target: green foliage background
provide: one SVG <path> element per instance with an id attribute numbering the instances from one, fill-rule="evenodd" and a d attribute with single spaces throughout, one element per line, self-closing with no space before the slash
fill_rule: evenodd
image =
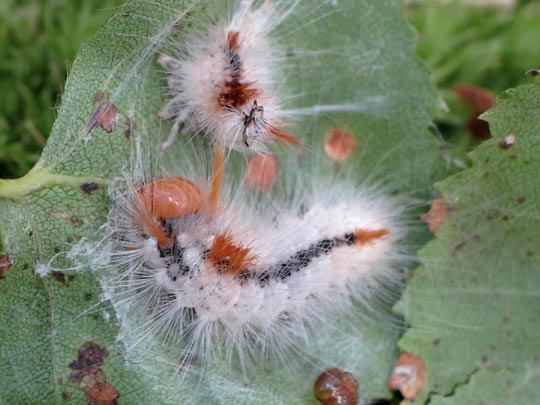
<path id="1" fill-rule="evenodd" d="M 437 114 L 436 122 L 442 135 L 448 143 L 452 156 L 469 164 L 467 153 L 482 141 L 471 136 L 466 126 L 466 122 L 471 116 L 471 111 L 465 107 L 452 90 L 455 85 L 470 85 L 482 87 L 497 95 L 509 88 L 527 82 L 528 78 L 525 72 L 532 68 L 540 68 L 540 49 L 537 45 L 537 40 L 540 36 L 540 1 L 517 1 L 515 7 L 475 7 L 464 1 L 426 1 L 414 2 L 406 8 L 406 15 L 418 31 L 419 39 L 417 54 L 431 70 L 433 81 L 443 96 L 450 110 Z"/>
<path id="2" fill-rule="evenodd" d="M 75 56 L 82 43 L 97 31 L 118 6 L 125 3 L 121 0 L 1 0 L 0 8 L 0 178 L 13 178 L 23 176 L 38 160 L 56 116 L 56 110 L 66 77 Z"/>

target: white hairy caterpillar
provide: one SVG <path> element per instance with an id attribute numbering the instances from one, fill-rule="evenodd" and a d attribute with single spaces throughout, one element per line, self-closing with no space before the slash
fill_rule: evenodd
<path id="1" fill-rule="evenodd" d="M 284 122 L 284 112 L 280 107 L 278 92 L 277 70 L 285 51 L 280 49 L 272 42 L 270 34 L 284 18 L 269 0 L 256 8 L 251 0 L 244 0 L 229 20 L 210 27 L 201 36 L 191 40 L 174 56 L 162 54 L 157 61 L 167 70 L 170 98 L 160 115 L 164 118 L 172 118 L 174 122 L 168 140 L 162 144 L 163 149 L 170 146 L 182 124 L 188 134 L 204 133 L 209 134 L 212 140 L 228 148 L 250 150 L 256 152 L 266 151 L 268 143 L 277 139 L 292 144 L 299 144 L 298 140 L 281 129 Z"/>
<path id="2" fill-rule="evenodd" d="M 127 188 L 113 189 L 114 206 L 108 225 L 114 234 L 109 245 L 113 272 L 101 278 L 107 294 L 115 308 L 122 326 L 121 336 L 128 346 L 162 342 L 179 355 L 181 369 L 197 357 L 204 366 L 216 351 L 237 357 L 245 371 L 261 356 L 285 359 L 289 349 L 304 346 L 318 326 L 327 327 L 330 320 L 352 312 L 356 303 L 370 308 L 404 278 L 399 271 L 405 258 L 403 242 L 406 231 L 400 199 L 387 197 L 380 190 L 323 174 L 305 162 L 310 153 L 299 156 L 293 151 L 282 160 L 282 172 L 291 180 L 287 187 L 277 184 L 271 192 L 254 198 L 247 196 L 234 175 L 226 176 L 222 187 L 223 151 L 214 163 L 214 176 L 209 185 L 201 174 L 206 164 L 179 140 L 179 151 L 175 157 L 184 167 L 170 166 L 153 156 L 146 166 L 159 168 L 148 173 L 129 173 L 126 179 Z M 198 37 L 188 41 L 183 60 L 162 56 L 159 61 L 169 70 L 169 99 L 163 115 L 174 120 L 171 136 L 182 126 L 187 135 L 205 134 L 220 147 L 254 151 L 263 157 L 268 143 L 279 136 L 285 113 L 272 89 L 275 85 L 273 64 L 262 63 L 269 75 L 258 72 L 256 63 L 250 64 L 250 53 L 242 53 L 242 38 L 250 38 L 257 44 L 253 50 L 273 50 L 265 41 L 270 29 L 258 32 L 248 24 L 236 32 L 234 22 L 265 18 L 280 22 L 284 15 L 273 13 L 269 3 L 244 1 L 224 24 L 212 25 Z M 243 61 L 243 73 L 258 73 L 252 78 L 238 80 L 238 87 L 246 82 L 239 105 L 219 104 L 221 93 L 204 85 L 185 91 L 198 73 L 207 81 L 228 81 L 227 64 L 199 72 L 195 69 L 213 48 L 223 61 L 237 56 Z M 335 127 L 327 153 L 339 164 L 354 152 L 356 142 L 343 142 L 350 135 Z M 276 179 L 261 184 L 256 175 L 255 188 L 249 180 L 243 184 L 264 194 Z M 306 110 L 310 115 L 322 111 L 349 111 L 346 107 L 331 105 Z M 280 138 L 296 143 L 285 135 Z M 257 94 L 251 83 L 257 83 Z"/>
<path id="3" fill-rule="evenodd" d="M 304 175 L 289 180 L 289 187 L 266 198 L 255 198 L 226 177 L 217 206 L 211 202 L 211 185 L 194 183 L 184 176 L 199 177 L 185 169 L 176 171 L 169 168 L 166 176 L 154 178 L 143 176 L 124 190 L 116 190 L 113 195 L 117 204 L 111 213 L 109 225 L 113 232 L 111 253 L 113 273 L 105 283 L 113 302 L 120 301 L 136 311 L 144 321 L 136 341 L 150 337 L 180 349 L 182 366 L 194 359 L 210 359 L 217 351 L 238 359 L 244 371 L 260 357 L 283 357 L 291 347 L 297 349 L 308 341 L 314 330 L 333 318 L 352 311 L 356 304 L 374 308 L 379 299 L 403 281 L 399 271 L 405 258 L 403 242 L 406 232 L 400 199 L 389 199 L 375 187 L 359 186 L 347 181 L 337 182 L 330 177 L 315 175 L 306 182 Z"/>

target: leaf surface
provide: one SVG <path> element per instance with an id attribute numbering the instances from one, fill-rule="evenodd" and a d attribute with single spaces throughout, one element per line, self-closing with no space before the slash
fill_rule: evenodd
<path id="1" fill-rule="evenodd" d="M 431 392 L 449 395 L 455 390 L 456 399 L 448 398 L 435 403 L 472 403 L 457 401 L 471 395 L 473 388 L 464 386 L 472 375 L 470 383 L 484 388 L 477 392 L 485 402 L 484 393 L 500 393 L 503 376 L 509 375 L 508 391 L 497 403 L 523 403 L 512 399 L 510 387 L 517 387 L 528 369 L 533 376 L 539 366 L 540 334 L 540 298 L 537 287 L 540 282 L 539 264 L 540 186 L 536 179 L 540 169 L 538 154 L 540 150 L 540 84 L 536 82 L 506 91 L 497 101 L 497 106 L 484 115 L 490 125 L 494 138 L 481 144 L 471 155 L 472 167 L 441 182 L 437 186 L 444 200 L 451 208 L 451 213 L 432 241 L 420 252 L 424 265 L 416 271 L 399 305 L 411 326 L 400 342 L 401 348 L 421 356 L 426 364 L 428 385 L 424 392 L 424 398 Z"/>

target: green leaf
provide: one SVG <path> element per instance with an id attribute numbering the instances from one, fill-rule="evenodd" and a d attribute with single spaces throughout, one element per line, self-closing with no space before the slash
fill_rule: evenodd
<path id="1" fill-rule="evenodd" d="M 538 157 L 540 150 L 540 83 L 536 82 L 507 91 L 498 99 L 497 106 L 485 114 L 495 138 L 481 144 L 471 155 L 473 167 L 438 184 L 444 200 L 451 206 L 451 214 L 434 239 L 420 252 L 424 265 L 416 271 L 399 305 L 411 326 L 400 342 L 401 348 L 421 356 L 426 364 L 428 385 L 422 398 L 433 392 L 449 395 L 458 385 L 466 384 L 472 374 L 479 372 L 478 382 L 474 376 L 470 383 L 481 384 L 487 388 L 481 393 L 500 392 L 501 373 L 495 376 L 491 371 L 503 369 L 510 375 L 510 385 L 515 385 L 527 369 L 534 370 L 539 366 L 537 355 L 540 349 L 540 322 L 538 285 L 540 281 L 539 263 L 540 188 L 536 178 L 540 168 Z M 514 401 L 508 393 L 496 403 L 532 403 L 536 395 L 525 401 Z M 472 392 L 466 387 L 457 387 L 456 398 L 460 391 Z M 515 142 L 511 144 L 512 137 L 506 138 L 510 134 L 515 135 Z"/>
<path id="2" fill-rule="evenodd" d="M 250 372 L 248 382 L 225 361 L 206 372 L 202 378 L 178 380 L 174 347 L 166 362 L 166 348 L 137 347 L 127 353 L 119 334 L 114 306 L 100 300 L 99 268 L 100 250 L 96 250 L 91 271 L 53 271 L 42 277 L 38 274 L 55 254 L 54 267 L 76 266 L 65 255 L 79 239 L 100 240 L 109 207 L 107 188 L 111 180 L 129 170 L 130 158 L 137 143 L 143 145 L 143 160 L 150 166 L 156 162 L 151 146 L 166 136 L 170 124 L 159 120 L 156 114 L 165 101 L 164 80 L 156 61 L 159 52 L 197 31 L 189 22 L 207 21 L 207 13 L 226 13 L 232 7 L 224 2 L 155 0 L 132 2 L 111 19 L 103 30 L 82 48 L 71 72 L 54 129 L 36 167 L 21 179 L 0 181 L 0 230 L 4 250 L 15 262 L 0 281 L 0 371 L 2 375 L 0 398 L 8 403 L 50 402 L 95 400 L 98 394 L 110 399 L 118 395 L 123 403 L 313 403 L 312 385 L 321 370 L 308 362 L 294 370 L 262 364 Z M 295 129 L 311 152 L 306 159 L 314 159 L 328 169 L 333 164 L 320 153 L 326 131 L 339 124 L 359 137 L 362 159 L 353 160 L 347 170 L 357 172 L 360 179 L 385 180 L 391 190 L 409 195 L 425 195 L 430 184 L 439 176 L 441 161 L 437 140 L 429 131 L 431 115 L 439 103 L 423 68 L 413 56 L 414 35 L 400 15 L 400 1 L 379 2 L 351 0 L 335 2 L 319 1 L 299 4 L 281 29 L 291 49 L 291 68 L 282 87 L 287 94 L 297 95 L 287 107 L 298 109 L 325 106 L 320 114 L 303 117 Z M 348 369 L 359 379 L 362 398 L 387 397 L 386 380 L 395 358 L 395 343 L 400 331 L 381 320 L 365 320 L 357 313 L 336 321 L 336 328 L 316 331 L 306 351 L 320 359 L 320 366 L 338 366 Z M 119 114 L 115 124 L 96 122 L 96 108 Z M 171 29 L 176 23 L 183 23 L 181 33 Z M 188 9 L 190 20 L 182 17 Z"/>
<path id="3" fill-rule="evenodd" d="M 536 388 L 539 382 L 539 373 L 533 368 L 525 366 L 510 371 L 506 370 L 491 371 L 484 368 L 471 376 L 470 380 L 465 385 L 458 387 L 453 395 L 447 397 L 443 397 L 439 395 L 434 395 L 430 404 L 437 405 L 458 405 L 465 404 L 472 405 L 495 404 L 507 405 L 518 404 L 527 404 L 533 402 L 537 396 Z"/>

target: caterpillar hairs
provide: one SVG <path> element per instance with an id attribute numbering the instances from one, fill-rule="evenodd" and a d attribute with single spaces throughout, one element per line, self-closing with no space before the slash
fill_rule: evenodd
<path id="1" fill-rule="evenodd" d="M 110 189 L 112 207 L 105 227 L 109 233 L 96 249 L 82 249 L 94 255 L 98 248 L 107 265 L 93 266 L 104 290 L 103 300 L 112 304 L 121 328 L 118 337 L 128 349 L 159 346 L 176 357 L 175 365 L 182 372 L 193 369 L 208 370 L 222 358 L 229 360 L 221 363 L 239 368 L 245 377 L 261 359 L 274 359 L 289 365 L 295 351 L 303 359 L 313 356 L 305 349 L 319 329 L 337 328 L 336 320 L 358 315 L 358 308 L 376 312 L 382 300 L 384 316 L 408 274 L 403 270 L 410 260 L 405 240 L 410 228 L 405 222 L 407 206 L 402 197 L 392 196 L 367 182 L 357 183 L 347 179 L 346 162 L 357 151 L 359 142 L 346 123 L 331 117 L 331 123 L 316 120 L 294 130 L 302 135 L 331 128 L 324 147 L 321 137 L 318 147 L 329 155 L 324 164 L 309 147 L 268 151 L 274 140 L 297 146 L 300 139 L 288 132 L 289 118 L 296 110 L 283 110 L 281 47 L 272 33 L 298 2 L 292 1 L 285 10 L 267 1 L 239 0 L 229 17 L 185 34 L 185 43 L 160 54 L 158 60 L 168 81 L 160 117 L 172 121 L 168 138 L 159 145 L 162 152 L 157 160 L 149 137 L 133 136 L 135 167 Z M 358 111 L 340 105 L 308 107 L 297 106 L 303 115 Z M 208 138 L 214 148 L 213 171 L 209 177 L 205 171 L 209 159 L 202 159 L 192 146 L 208 148 Z M 242 153 L 231 154 L 225 166 L 225 149 Z M 162 351 L 155 350 L 149 361 L 157 360 Z M 180 131 L 191 139 L 174 139 Z M 146 125 L 141 121 L 138 126 L 141 135 Z M 245 164 L 242 176 L 240 172 L 238 162 Z"/>
<path id="2" fill-rule="evenodd" d="M 186 177 L 188 171 L 180 170 L 176 174 L 169 167 L 167 176 L 149 177 L 113 194 L 117 203 L 111 212 L 109 224 L 112 231 L 111 265 L 113 270 L 104 284 L 113 303 L 120 302 L 145 323 L 136 341 L 157 339 L 170 347 L 177 347 L 182 353 L 182 363 L 189 364 L 192 358 L 209 360 L 218 352 L 237 359 L 245 372 L 257 358 L 283 358 L 290 348 L 297 350 L 307 340 L 314 329 L 351 310 L 357 303 L 372 308 L 385 292 L 401 281 L 398 266 L 403 260 L 403 240 L 406 232 L 401 219 L 403 210 L 396 201 L 390 200 L 374 187 L 359 187 L 347 181 L 336 182 L 323 176 L 313 176 L 307 185 L 303 175 L 291 181 L 293 189 L 271 198 L 253 198 L 233 181 L 225 180 L 217 204 L 212 201 L 212 184 L 197 184 Z"/>
<path id="3" fill-rule="evenodd" d="M 256 8 L 251 0 L 244 0 L 228 22 L 212 26 L 201 36 L 188 42 L 176 57 L 162 54 L 157 61 L 167 70 L 170 98 L 160 115 L 174 120 L 169 138 L 162 144 L 162 148 L 169 147 L 182 125 L 188 134 L 207 133 L 213 141 L 227 148 L 248 150 L 259 153 L 265 151 L 268 143 L 277 140 L 296 145 L 300 144 L 296 138 L 282 129 L 284 122 L 284 112 L 280 109 L 276 69 L 279 64 L 279 54 L 270 38 L 270 33 L 283 18 L 268 0 Z"/>

